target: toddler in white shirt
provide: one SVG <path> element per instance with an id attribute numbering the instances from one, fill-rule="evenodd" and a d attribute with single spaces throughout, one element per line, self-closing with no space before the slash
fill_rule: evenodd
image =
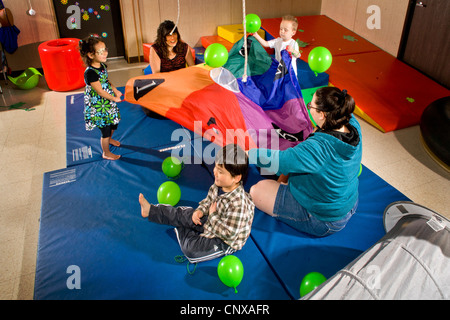
<path id="1" fill-rule="evenodd" d="M 293 16 L 288 15 L 283 17 L 280 26 L 280 37 L 272 40 L 267 41 L 261 38 L 261 37 L 256 31 L 253 35 L 257 40 L 263 47 L 269 47 L 275 49 L 275 59 L 281 62 L 281 51 L 285 49 L 289 52 L 292 58 L 292 63 L 295 74 L 297 74 L 296 61 L 301 55 L 298 44 L 293 38 L 296 33 L 298 26 L 298 22 L 297 18 Z"/>

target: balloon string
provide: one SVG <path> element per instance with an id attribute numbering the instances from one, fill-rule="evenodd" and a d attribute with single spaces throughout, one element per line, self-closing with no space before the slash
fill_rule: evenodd
<path id="1" fill-rule="evenodd" d="M 174 260 L 179 263 L 181 263 L 187 260 L 187 258 L 183 255 L 178 255 L 174 257 Z"/>
<path id="2" fill-rule="evenodd" d="M 171 36 L 177 27 L 179 21 L 180 13 L 180 1 L 178 0 L 177 2 L 178 6 L 178 10 L 177 19 L 176 23 L 173 29 L 170 33 Z"/>
<path id="3" fill-rule="evenodd" d="M 187 268 L 187 272 L 191 275 L 193 275 L 195 272 L 197 265 L 197 263 L 194 264 L 194 267 L 192 271 L 190 270 L 189 265 L 190 267 L 190 262 L 188 262 L 186 266 Z"/>
<path id="4" fill-rule="evenodd" d="M 244 35 L 244 50 L 245 54 L 244 73 L 242 79 L 242 80 L 245 84 L 247 80 L 247 68 L 248 60 L 247 45 L 247 41 L 246 22 L 246 5 L 245 0 L 243 0 L 243 17 Z"/>
<path id="5" fill-rule="evenodd" d="M 179 263 L 182 263 L 186 261 L 187 260 L 186 256 L 182 255 L 178 255 L 174 257 L 174 260 Z M 188 261 L 186 265 L 187 272 L 192 275 L 194 274 L 197 266 L 197 263 L 194 264 L 194 267 L 191 272 L 190 268 L 190 264 L 192 264 Z"/>

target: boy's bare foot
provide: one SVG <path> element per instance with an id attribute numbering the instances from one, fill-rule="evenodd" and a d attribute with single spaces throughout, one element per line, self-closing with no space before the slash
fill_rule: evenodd
<path id="1" fill-rule="evenodd" d="M 120 158 L 120 155 L 116 155 L 112 153 L 107 153 L 109 154 L 103 153 L 102 155 L 103 159 L 110 160 L 116 160 Z"/>
<path id="2" fill-rule="evenodd" d="M 109 143 L 114 146 L 116 147 L 120 147 L 121 143 L 118 141 L 114 139 L 110 138 L 110 139 Z"/>
<path id="3" fill-rule="evenodd" d="M 150 207 L 150 203 L 147 201 L 142 193 L 140 193 L 139 196 L 139 202 L 141 206 L 141 214 L 143 218 L 147 218 L 149 215 Z"/>

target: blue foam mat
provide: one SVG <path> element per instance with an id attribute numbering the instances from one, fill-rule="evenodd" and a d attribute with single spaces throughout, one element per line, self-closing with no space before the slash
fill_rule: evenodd
<path id="1" fill-rule="evenodd" d="M 299 288 L 302 277 L 310 271 L 320 271 L 328 278 L 384 236 L 382 214 L 386 206 L 395 201 L 403 201 L 407 198 L 364 166 L 360 179 L 360 198 L 357 212 L 343 231 L 325 238 L 316 238 L 303 234 L 257 210 L 250 237 L 243 249 L 235 254 L 243 261 L 245 275 L 236 295 L 233 289 L 225 287 L 217 277 L 217 259 L 199 264 L 193 275 L 187 274 L 186 265 L 175 262 L 174 257 L 181 253 L 172 228 L 153 224 L 141 218 L 138 195 L 141 191 L 150 202 L 156 203 L 156 189 L 166 178 L 161 171 L 161 162 L 174 151 L 188 163 L 179 179 L 175 180 L 182 188 L 182 198 L 179 205 L 195 206 L 205 195 L 213 181 L 212 174 L 214 151 L 208 143 L 186 129 L 173 139 L 172 133 L 181 127 L 169 120 L 152 119 L 145 116 L 139 106 L 122 103 L 121 110 L 123 119 L 114 137 L 121 139 L 123 147 L 112 149 L 123 157 L 117 161 L 102 161 L 100 155 L 100 135 L 93 137 L 93 132 L 85 132 L 79 93 L 68 98 L 67 124 L 68 168 L 44 174 L 41 218 L 35 282 L 35 299 L 299 299 Z M 81 289 L 68 289 L 66 282 L 71 275 L 67 268 L 78 265 L 81 273 Z M 94 151 L 93 157 L 73 162 L 73 151 L 89 145 Z M 256 167 L 251 166 L 245 190 L 262 178 Z"/>
<path id="2" fill-rule="evenodd" d="M 150 202 L 156 203 L 156 190 L 161 183 L 168 180 L 161 171 L 161 163 L 168 154 L 150 150 L 125 154 L 119 161 L 98 161 L 51 172 L 44 174 L 42 208 L 36 270 L 35 291 L 34 297 L 39 300 L 54 299 L 200 299 L 290 299 L 251 239 L 246 244 L 243 249 L 235 254 L 244 264 L 244 279 L 238 287 L 238 293 L 222 284 L 217 275 L 218 259 L 198 264 L 193 275 L 188 273 L 186 263 L 177 263 L 173 258 L 181 253 L 172 227 L 154 224 L 141 217 L 138 195 L 141 191 Z M 206 196 L 207 191 L 213 180 L 209 172 L 200 165 L 185 165 L 180 177 L 175 180 L 181 188 L 182 196 L 178 205 L 194 206 Z M 72 275 L 68 268 L 76 265 L 80 271 L 80 289 L 68 289 L 67 282 Z"/>
<path id="3" fill-rule="evenodd" d="M 117 129 L 114 133 L 113 138 L 120 141 L 122 145 L 121 147 L 110 146 L 110 150 L 115 154 L 122 155 L 130 153 L 143 148 L 157 148 L 161 149 L 165 146 L 173 144 L 172 133 L 177 140 L 190 140 L 190 132 L 180 125 L 168 119 L 162 117 L 154 118 L 146 116 L 142 110 L 141 106 L 132 104 L 124 101 L 119 104 L 121 116 L 121 120 Z M 79 93 L 67 96 L 66 105 L 66 158 L 67 166 L 71 166 L 94 161 L 102 160 L 101 156 L 102 152 L 100 142 L 101 135 L 100 130 L 96 128 L 91 131 L 86 131 L 85 126 L 83 113 L 84 107 L 84 93 Z M 118 88 L 123 93 L 124 87 Z M 184 134 L 183 139 L 179 136 Z"/>
<path id="4" fill-rule="evenodd" d="M 322 238 L 313 237 L 298 231 L 258 210 L 255 213 L 255 217 L 252 228 L 251 237 L 288 291 L 291 298 L 296 299 L 300 298 L 299 290 L 301 281 L 306 274 L 314 271 L 319 272 L 328 278 L 344 267 L 377 242 L 385 233 L 383 225 L 383 211 L 391 203 L 397 201 L 408 201 L 408 198 L 364 166 L 359 179 L 359 203 L 356 213 L 350 220 L 345 228 L 338 233 Z M 247 185 L 252 185 L 262 178 L 256 168 L 252 166 Z"/>

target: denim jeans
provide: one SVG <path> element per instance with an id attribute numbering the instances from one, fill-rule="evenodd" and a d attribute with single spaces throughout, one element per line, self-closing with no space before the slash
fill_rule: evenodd
<path id="1" fill-rule="evenodd" d="M 317 218 L 303 207 L 301 205 L 293 196 L 290 191 L 288 185 L 281 184 L 279 188 L 276 198 L 273 211 L 276 219 L 302 232 L 319 237 L 327 236 L 337 232 L 343 229 L 356 210 L 359 201 L 357 201 L 354 206 L 342 219 L 335 221 L 323 221 Z"/>

